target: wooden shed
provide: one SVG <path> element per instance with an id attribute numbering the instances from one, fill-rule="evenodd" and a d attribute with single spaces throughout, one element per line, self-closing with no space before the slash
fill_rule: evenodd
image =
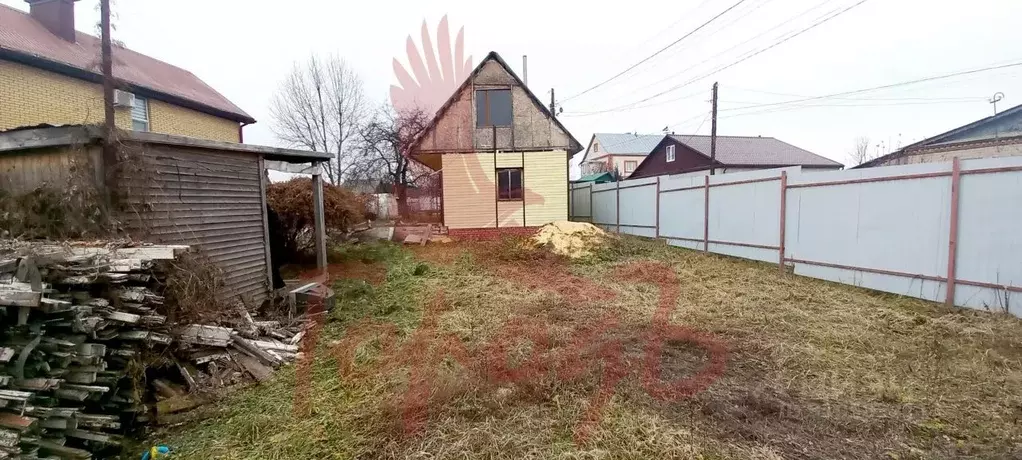
<path id="1" fill-rule="evenodd" d="M 272 285 L 270 251 L 266 204 L 267 169 L 302 170 L 313 173 L 318 222 L 316 226 L 317 254 L 321 264 L 325 264 L 325 246 L 322 226 L 322 180 L 317 164 L 330 159 L 329 154 L 214 141 L 142 132 L 119 132 L 119 160 L 112 165 L 103 163 L 102 130 L 95 126 L 63 126 L 12 130 L 0 133 L 0 188 L 14 194 L 26 193 L 41 187 L 67 188 L 83 177 L 91 178 L 104 195 L 113 197 L 112 214 L 128 235 L 155 243 L 193 245 L 224 270 L 227 287 L 226 299 L 256 305 L 265 299 Z"/>

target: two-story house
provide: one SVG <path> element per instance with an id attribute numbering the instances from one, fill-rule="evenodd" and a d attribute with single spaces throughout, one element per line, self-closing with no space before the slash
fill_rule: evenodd
<path id="1" fill-rule="evenodd" d="M 507 233 L 526 233 L 537 227 L 554 221 L 567 220 L 569 159 L 583 149 L 581 145 L 538 99 L 497 53 L 491 51 L 439 110 L 430 124 L 409 148 L 411 156 L 433 170 L 442 171 L 442 208 L 443 222 L 453 236 L 484 237 Z"/>
<path id="2" fill-rule="evenodd" d="M 611 172 L 617 179 L 627 179 L 665 136 L 663 134 L 653 135 L 643 135 L 635 133 L 596 133 L 592 137 L 581 162 L 582 175 L 589 175 L 606 172 Z"/>
<path id="3" fill-rule="evenodd" d="M 45 124 L 58 125 L 100 123 L 104 117 L 100 67 L 100 39 L 75 30 L 75 0 L 27 0 L 29 13 L 0 4 L 0 130 Z M 113 46 L 113 73 L 120 85 L 115 98 L 116 121 L 119 128 L 231 142 L 242 142 L 242 127 L 256 122 L 252 117 L 190 72 L 120 46 Z"/>

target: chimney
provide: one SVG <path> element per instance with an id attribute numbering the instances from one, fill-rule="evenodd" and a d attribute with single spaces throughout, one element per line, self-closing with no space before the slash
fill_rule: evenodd
<path id="1" fill-rule="evenodd" d="M 26 0 L 30 5 L 30 15 L 52 33 L 70 42 L 76 42 L 74 10 L 74 3 L 79 0 Z"/>

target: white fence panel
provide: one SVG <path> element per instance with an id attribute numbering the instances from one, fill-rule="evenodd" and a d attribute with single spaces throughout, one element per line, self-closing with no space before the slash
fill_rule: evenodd
<path id="1" fill-rule="evenodd" d="M 800 168 L 789 168 L 710 176 L 709 211 L 709 251 L 723 254 L 775 263 L 779 262 L 780 229 L 781 173 L 797 174 Z"/>
<path id="2" fill-rule="evenodd" d="M 985 282 L 999 286 L 1022 287 L 1022 173 L 1016 171 L 975 174 L 975 171 L 993 168 L 1022 167 L 1022 158 L 1010 158 L 963 160 L 961 164 L 962 173 L 960 187 L 956 277 L 959 281 L 955 290 L 955 304 L 977 308 L 1009 312 L 1022 317 L 1022 293 L 967 285 L 966 282 Z"/>
<path id="3" fill-rule="evenodd" d="M 605 184 L 594 184 L 592 188 L 592 211 L 591 222 L 607 231 L 616 231 L 617 211 L 617 183 L 607 183 Z"/>
<path id="4" fill-rule="evenodd" d="M 656 187 L 657 179 L 653 177 L 620 182 L 620 232 L 637 236 L 652 237 L 656 236 Z"/>
<path id="5" fill-rule="evenodd" d="M 802 175 L 789 182 L 788 207 L 797 209 L 798 219 L 788 222 L 786 252 L 795 262 L 795 273 L 901 294 L 942 301 L 945 295 L 944 283 L 926 279 L 946 276 L 950 225 L 950 164 L 921 164 L 903 166 Z M 819 186 L 823 183 L 897 176 L 922 176 L 947 173 L 942 176 Z M 898 276 L 821 266 L 812 262 L 904 273 L 913 276 Z M 807 188 L 799 188 L 809 184 L 818 184 Z"/>
<path id="6" fill-rule="evenodd" d="M 583 184 L 572 184 L 570 200 L 571 205 L 570 210 L 570 220 L 588 221 L 591 220 L 591 188 L 594 183 L 587 183 Z"/>
<path id="7" fill-rule="evenodd" d="M 793 266 L 796 274 L 940 302 L 946 300 L 949 276 L 954 276 L 954 305 L 1022 314 L 1022 157 L 962 160 L 957 193 L 952 193 L 954 163 L 920 164 L 854 170 L 805 173 L 798 168 L 787 168 L 783 195 L 780 169 L 711 176 L 699 175 L 661 176 L 659 200 L 656 191 L 656 178 L 597 185 L 572 191 L 574 200 L 592 208 L 592 221 L 608 230 L 644 236 L 660 236 L 673 245 L 769 262 L 778 264 L 783 246 L 785 262 Z M 953 197 L 958 196 L 955 263 L 949 271 Z"/>

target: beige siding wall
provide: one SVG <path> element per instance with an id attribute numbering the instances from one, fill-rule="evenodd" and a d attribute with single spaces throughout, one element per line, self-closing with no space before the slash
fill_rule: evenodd
<path id="1" fill-rule="evenodd" d="M 530 152 L 525 154 L 524 167 L 524 182 L 526 187 L 525 200 L 525 226 L 540 226 L 554 221 L 567 220 L 567 212 L 568 200 L 567 192 L 568 176 L 567 152 L 562 150 L 546 152 Z"/>
<path id="2" fill-rule="evenodd" d="M 519 227 L 524 226 L 524 209 L 522 201 L 501 201 L 497 203 L 497 211 L 500 218 L 500 227 Z"/>
<path id="3" fill-rule="evenodd" d="M 0 60 L 0 130 L 46 123 L 54 125 L 100 123 L 104 117 L 101 85 L 7 61 Z M 152 132 L 231 142 L 238 142 L 238 123 L 199 112 L 150 99 L 150 128 Z M 117 126 L 123 129 L 131 129 L 130 109 L 119 107 L 116 111 Z"/>
<path id="4" fill-rule="evenodd" d="M 567 219 L 567 187 L 568 179 L 567 152 L 561 151 L 529 152 L 522 153 L 498 154 L 495 162 L 493 153 L 443 155 L 444 187 L 444 219 L 447 226 L 454 229 L 531 226 L 539 226 L 554 221 Z M 525 202 L 500 202 L 496 200 L 495 167 L 519 167 L 523 167 L 523 178 L 525 189 Z"/>
<path id="5" fill-rule="evenodd" d="M 523 167 L 523 152 L 515 152 L 513 153 L 496 153 L 496 168 L 518 168 Z"/>
<path id="6" fill-rule="evenodd" d="M 444 221 L 447 227 L 458 229 L 463 228 L 483 228 L 494 227 L 496 222 L 495 165 L 493 153 L 480 153 L 476 154 L 447 154 L 442 157 L 444 178 L 443 183 Z"/>
<path id="7" fill-rule="evenodd" d="M 881 166 L 924 163 L 945 162 L 950 161 L 956 157 L 962 159 L 987 158 L 991 158 L 1022 155 L 1022 144 L 1010 144 L 1008 145 L 988 146 L 947 151 L 916 153 L 893 159 Z"/>

